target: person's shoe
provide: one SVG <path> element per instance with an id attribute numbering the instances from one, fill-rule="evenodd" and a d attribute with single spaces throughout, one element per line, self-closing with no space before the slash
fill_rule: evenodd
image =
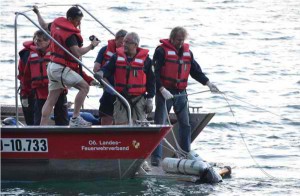
<path id="1" fill-rule="evenodd" d="M 151 165 L 156 167 L 160 166 L 161 158 L 160 158 L 156 156 L 151 156 Z"/>
<path id="2" fill-rule="evenodd" d="M 81 116 L 77 116 L 79 117 L 73 118 L 73 116 L 70 120 L 69 125 L 71 127 L 89 127 L 93 124 L 90 122 L 88 122 L 84 120 Z"/>

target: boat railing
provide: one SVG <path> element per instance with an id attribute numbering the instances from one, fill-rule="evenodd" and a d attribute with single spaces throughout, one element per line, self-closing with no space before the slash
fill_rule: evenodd
<path id="1" fill-rule="evenodd" d="M 83 10 L 89 15 L 104 28 L 111 34 L 114 36 L 116 35 L 105 25 L 101 22 L 92 14 L 89 11 L 79 4 L 45 4 L 41 6 L 39 6 L 39 8 L 52 7 L 67 6 L 74 6 L 79 7 Z M 22 13 L 31 12 L 32 12 L 32 8 L 24 11 L 22 11 Z"/>
<path id="2" fill-rule="evenodd" d="M 17 126 L 19 126 L 18 121 L 19 121 L 18 110 L 18 84 L 17 77 L 18 63 L 18 59 L 17 42 L 18 44 L 17 35 L 17 20 L 19 15 L 23 16 L 39 29 L 44 32 L 44 34 L 62 49 L 75 60 L 83 67 L 92 74 L 98 81 L 99 77 L 95 77 L 95 73 L 82 63 L 82 61 L 80 60 L 71 53 L 59 43 L 45 30 L 37 24 L 30 18 L 25 14 L 25 12 L 32 11 L 32 8 L 31 10 L 27 10 L 23 12 L 16 12 L 14 28 L 15 34 L 15 92 L 16 112 Z M 129 121 L 129 125 L 132 125 L 131 113 L 131 109 L 130 105 L 126 99 L 109 84 L 105 81 L 105 80 L 101 79 L 100 80 L 104 85 L 106 87 L 113 91 L 118 98 L 126 105 L 127 109 L 127 113 Z M 98 20 L 90 13 L 84 8 L 80 5 L 75 4 L 77 5 L 59 5 L 62 6 L 79 6 L 93 18 L 98 22 L 111 33 L 114 35 L 113 33 Z M 54 5 L 46 5 L 42 7 L 49 6 L 56 6 Z"/>

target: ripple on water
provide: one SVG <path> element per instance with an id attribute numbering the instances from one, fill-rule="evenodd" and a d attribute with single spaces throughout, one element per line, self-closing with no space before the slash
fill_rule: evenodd
<path id="1" fill-rule="evenodd" d="M 283 36 L 281 37 L 267 38 L 257 39 L 260 40 L 272 41 L 277 40 L 290 40 L 294 39 L 294 36 Z"/>
<path id="2" fill-rule="evenodd" d="M 283 94 L 279 95 L 281 96 L 288 97 L 286 96 L 296 95 L 300 94 L 300 91 L 293 91 Z"/>
<path id="3" fill-rule="evenodd" d="M 111 7 L 107 8 L 112 10 L 126 12 L 131 10 L 133 10 L 128 8 L 128 7 L 123 6 L 119 6 L 117 7 Z"/>
<path id="4" fill-rule="evenodd" d="M 210 46 L 220 46 L 225 45 L 225 42 L 218 42 L 214 41 L 210 41 L 205 43 Z"/>
<path id="5" fill-rule="evenodd" d="M 12 59 L 3 59 L 5 60 L 0 60 L 1 63 L 8 63 L 13 64 L 14 62 L 14 60 Z"/>
<path id="6" fill-rule="evenodd" d="M 288 105 L 285 107 L 289 108 L 296 109 L 300 110 L 300 105 Z"/>
<path id="7" fill-rule="evenodd" d="M 268 139 L 280 139 L 281 137 L 273 135 L 271 136 L 267 136 Z"/>

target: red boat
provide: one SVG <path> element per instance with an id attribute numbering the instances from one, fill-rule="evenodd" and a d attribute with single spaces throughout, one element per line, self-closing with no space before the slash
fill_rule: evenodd
<path id="1" fill-rule="evenodd" d="M 78 180 L 82 179 L 89 180 L 107 178 L 121 179 L 134 177 L 141 165 L 149 156 L 159 143 L 165 136 L 170 143 L 175 146 L 175 144 L 172 134 L 168 134 L 172 126 L 160 125 L 150 125 L 146 126 L 138 125 L 116 125 L 112 126 L 93 126 L 90 128 L 71 128 L 67 126 L 1 126 L 1 180 L 34 181 L 63 179 L 74 180 Z M 191 113 L 190 117 L 192 129 L 192 142 L 197 137 L 214 115 L 215 114 L 207 114 Z M 1 106 L 1 118 L 14 115 L 12 107 Z M 173 129 L 176 136 L 178 132 L 176 118 L 172 113 L 170 117 L 173 124 Z M 172 156 L 169 151 L 165 151 L 164 156 Z M 20 119 L 22 119 L 22 113 L 19 113 Z M 152 113 L 148 119 L 151 120 Z M 86 111 L 92 112 L 91 109 Z"/>
<path id="2" fill-rule="evenodd" d="M 150 126 L 94 126 L 90 128 L 71 128 L 67 126 L 63 127 L 52 127 L 28 126 L 24 127 L 8 126 L 1 127 L 1 180 L 7 180 L 38 181 L 43 180 L 66 179 L 88 179 L 111 178 L 116 178 L 120 179 L 133 177 L 143 161 L 147 158 L 162 139 L 170 130 L 171 126 L 148 125 Z"/>
<path id="3" fill-rule="evenodd" d="M 1 180 L 35 181 L 68 179 L 69 180 L 78 180 L 82 179 L 89 180 L 105 178 L 116 178 L 121 179 L 134 177 L 141 165 L 168 133 L 171 129 L 172 125 L 152 125 L 142 122 L 140 125 L 94 126 L 87 128 L 71 128 L 67 126 L 1 126 Z M 192 142 L 212 118 L 214 114 L 191 114 Z M 15 89 L 16 105 L 14 114 L 18 123 L 19 118 L 18 97 L 17 91 L 18 87 L 17 76 L 15 82 Z M 130 123 L 131 111 L 128 101 L 115 91 L 116 95 L 129 107 L 127 109 Z M 17 37 L 15 37 L 15 66 L 17 71 Z M 36 26 L 42 30 L 39 26 L 23 13 L 16 13 L 16 20 L 19 15 L 23 15 Z M 1 106 L 1 117 L 3 118 L 6 111 Z M 59 45 L 47 32 L 43 32 L 56 43 Z M 74 57 L 74 59 L 83 65 L 81 61 Z M 69 55 L 74 56 L 61 46 Z M 178 135 L 175 124 L 175 135 Z M 15 31 L 17 31 L 17 25 L 15 22 Z M 169 141 L 173 146 L 174 144 L 170 139 Z M 171 115 L 171 121 L 175 122 Z M 105 81 L 101 81 L 107 85 Z"/>

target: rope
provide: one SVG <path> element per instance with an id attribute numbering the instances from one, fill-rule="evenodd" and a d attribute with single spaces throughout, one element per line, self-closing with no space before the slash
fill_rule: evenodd
<path id="1" fill-rule="evenodd" d="M 270 111 L 260 107 L 247 102 L 242 100 L 239 98 L 238 98 L 235 96 L 226 95 L 227 96 L 237 100 L 241 102 L 245 103 L 251 106 L 259 109 L 266 112 L 278 117 L 282 119 L 283 120 L 288 120 L 294 123 L 296 122 L 288 118 L 284 117 L 282 117 L 282 116 Z M 220 93 L 225 95 L 226 94 L 224 92 L 220 92 Z"/>
<path id="2" fill-rule="evenodd" d="M 203 93 L 208 92 L 210 92 L 210 90 L 206 90 L 204 91 L 196 92 L 194 93 L 186 94 L 172 95 L 175 97 L 186 96 L 190 96 L 191 95 Z"/>
<path id="3" fill-rule="evenodd" d="M 173 127 L 172 129 L 171 127 L 171 132 L 177 148 L 177 153 L 184 155 L 184 157 L 186 157 L 188 153 L 189 152 L 187 152 L 183 150 L 182 149 L 178 143 L 178 142 L 174 133 Z M 168 113 L 166 101 L 165 99 L 165 107 L 167 118 L 169 125 L 171 125 L 170 119 Z"/>
<path id="4" fill-rule="evenodd" d="M 180 146 L 181 145 L 179 145 L 174 132 L 173 128 L 171 128 L 171 132 L 177 148 L 177 151 L 164 137 L 164 140 L 168 145 L 172 147 L 172 150 L 167 147 L 163 145 L 163 147 L 164 147 L 172 152 L 176 153 L 176 154 L 179 159 L 181 155 L 182 156 L 186 158 L 188 153 L 189 152 L 184 151 Z M 194 93 L 188 94 L 184 94 L 172 95 L 175 97 L 185 96 L 197 94 L 201 93 L 210 92 L 210 90 L 207 90 L 198 92 Z M 165 109 L 167 116 L 168 124 L 171 125 L 170 119 L 168 113 L 169 113 L 167 108 L 166 99 L 165 101 Z"/>
<path id="5" fill-rule="evenodd" d="M 178 158 L 185 156 L 186 155 L 182 154 L 178 151 L 164 138 L 163 137 L 164 142 L 165 142 L 170 146 L 168 147 L 162 144 L 162 148 L 163 147 L 169 151 L 175 153 Z"/>
<path id="6" fill-rule="evenodd" d="M 240 134 L 242 140 L 246 148 L 248 153 L 253 161 L 260 171 L 268 177 L 272 179 L 276 179 L 277 178 L 271 175 L 263 169 L 257 161 L 256 161 L 249 148 L 241 131 L 239 127 L 239 123 L 237 121 L 231 106 L 225 94 L 226 93 L 220 92 L 220 93 L 224 99 L 227 103 L 230 109 L 230 111 L 235 121 L 235 123 Z"/>
<path id="7" fill-rule="evenodd" d="M 239 124 L 236 119 L 234 113 L 230 104 L 224 92 L 219 91 L 219 92 L 227 103 L 230 109 L 230 111 L 234 119 L 242 140 L 246 148 L 248 153 L 255 164 L 262 173 L 268 177 L 272 179 L 278 179 L 264 170 L 255 159 L 250 150 L 240 129 L 239 128 Z M 229 96 L 237 100 L 250 105 L 272 114 L 281 118 L 289 120 L 293 122 L 292 120 L 286 118 L 282 118 L 281 116 L 276 114 L 272 112 L 262 108 L 249 103 L 241 100 L 235 97 L 231 96 Z M 182 95 L 174 95 L 174 97 L 185 96 L 191 95 L 198 94 L 206 92 L 211 92 L 208 90 L 204 91 L 202 91 L 194 93 Z M 177 146 L 178 150 L 182 150 L 181 148 Z M 175 139 L 176 145 L 178 145 L 177 141 Z M 173 135 L 174 134 L 173 132 L 173 128 L 172 131 Z M 169 122 L 170 124 L 170 121 L 168 117 Z M 175 134 L 174 137 L 175 138 Z"/>

